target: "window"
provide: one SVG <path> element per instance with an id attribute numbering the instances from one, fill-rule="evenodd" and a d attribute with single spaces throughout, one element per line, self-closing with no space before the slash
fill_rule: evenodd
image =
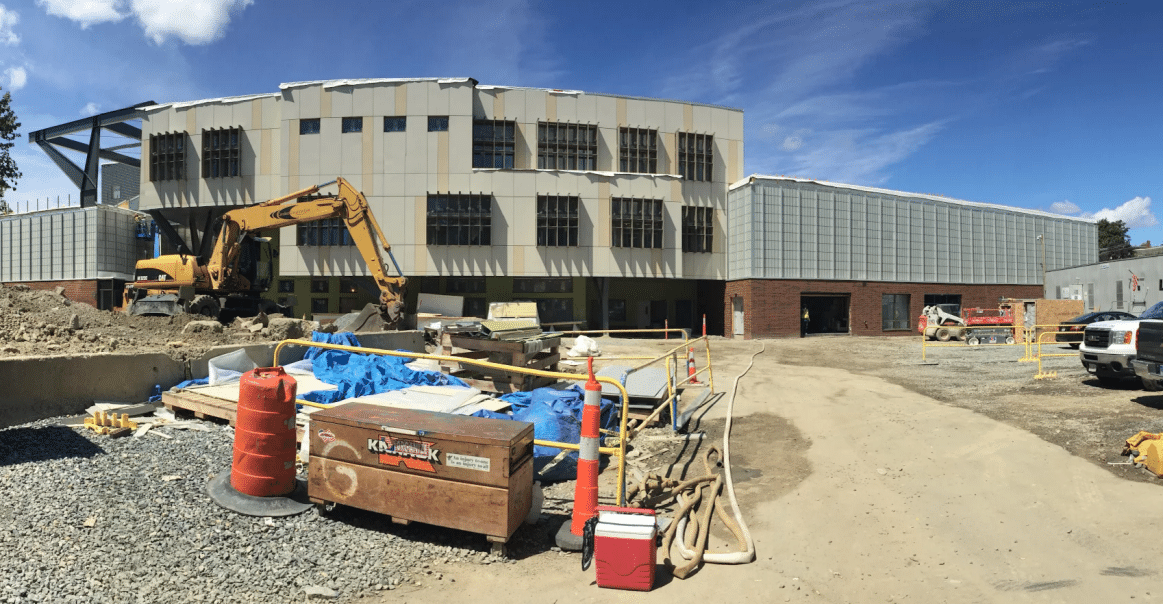
<path id="1" fill-rule="evenodd" d="M 297 225 L 297 240 L 299 246 L 319 246 L 323 247 L 336 246 L 353 246 L 354 242 L 342 219 L 334 218 L 332 219 L 325 219 Z"/>
<path id="2" fill-rule="evenodd" d="M 278 293 L 293 293 L 295 290 L 295 283 L 293 279 L 280 279 L 278 283 Z"/>
<path id="3" fill-rule="evenodd" d="M 946 305 L 945 311 L 955 315 L 959 315 L 961 306 L 962 296 L 959 294 L 924 294 L 924 306 L 942 305 Z"/>
<path id="4" fill-rule="evenodd" d="M 114 199 L 120 199 L 121 197 L 121 192 L 120 185 L 114 185 L 112 190 L 112 194 Z"/>
<path id="5" fill-rule="evenodd" d="M 573 279 L 569 277 L 562 278 L 513 278 L 513 293 L 518 294 L 549 293 L 573 293 Z"/>
<path id="6" fill-rule="evenodd" d="M 299 125 L 299 135 L 316 134 L 320 133 L 320 120 L 318 117 L 313 119 L 301 119 Z"/>
<path id="7" fill-rule="evenodd" d="M 384 132 L 402 132 L 406 131 L 406 117 L 399 116 L 384 117 Z"/>
<path id="8" fill-rule="evenodd" d="M 447 277 L 447 293 L 452 294 L 479 293 L 485 293 L 485 277 Z"/>
<path id="9" fill-rule="evenodd" d="M 329 310 L 329 298 L 312 298 L 311 303 L 311 309 L 313 313 L 327 313 Z"/>
<path id="10" fill-rule="evenodd" d="M 662 200 L 619 198 L 612 198 L 612 243 L 615 247 L 638 248 L 662 248 L 662 229 L 663 225 Z"/>
<path id="11" fill-rule="evenodd" d="M 628 128 L 624 127 L 620 129 L 620 171 L 635 173 L 655 173 L 657 161 L 657 131 L 652 129 Z"/>
<path id="12" fill-rule="evenodd" d="M 909 294 L 882 294 L 882 330 L 886 331 L 895 330 L 906 330 L 910 329 Z"/>
<path id="13" fill-rule="evenodd" d="M 185 145 L 186 134 L 182 132 L 150 135 L 150 182 L 174 180 L 185 180 L 186 144 Z"/>
<path id="14" fill-rule="evenodd" d="M 343 133 L 357 133 L 362 132 L 363 126 L 363 117 L 343 117 L 341 123 L 341 128 Z"/>
<path id="15" fill-rule="evenodd" d="M 579 218 L 579 198 L 562 196 L 539 196 L 537 202 L 537 246 L 578 246 Z"/>
<path id="16" fill-rule="evenodd" d="M 712 181 L 713 151 L 713 135 L 697 134 L 679 132 L 677 136 L 678 150 L 678 163 L 679 173 L 684 179 L 696 181 Z"/>
<path id="17" fill-rule="evenodd" d="M 683 252 L 708 253 L 712 252 L 714 208 L 706 207 L 695 207 L 683 206 L 682 211 L 683 237 Z"/>
<path id="18" fill-rule="evenodd" d="M 430 294 L 440 294 L 440 277 L 420 277 L 420 292 Z"/>
<path id="19" fill-rule="evenodd" d="M 354 294 L 359 293 L 360 288 L 359 284 L 360 278 L 348 277 L 341 277 L 339 283 L 340 293 L 347 294 Z M 372 288 L 375 289 L 374 285 Z"/>
<path id="20" fill-rule="evenodd" d="M 427 201 L 427 245 L 461 245 L 484 246 L 491 245 L 491 207 L 492 197 L 487 195 L 459 194 L 455 195 L 429 195 Z"/>
<path id="21" fill-rule="evenodd" d="M 428 121 L 428 132 L 435 132 L 448 131 L 449 121 L 447 116 L 429 116 Z"/>
<path id="22" fill-rule="evenodd" d="M 515 135 L 515 121 L 475 119 L 473 123 L 473 168 L 491 168 L 512 169 L 514 165 Z"/>
<path id="23" fill-rule="evenodd" d="M 488 306 L 485 298 L 469 297 L 464 298 L 463 312 L 463 316 L 470 317 L 487 318 Z"/>
<path id="24" fill-rule="evenodd" d="M 598 133 L 596 125 L 557 123 L 538 123 L 538 169 L 577 170 L 596 170 L 596 163 L 598 143 Z"/>
<path id="25" fill-rule="evenodd" d="M 330 293 L 330 278 L 311 278 L 311 293 Z"/>
<path id="26" fill-rule="evenodd" d="M 626 299 L 610 299 L 608 303 L 609 315 L 609 321 L 612 323 L 618 323 L 625 322 L 627 317 L 626 308 Z"/>
<path id="27" fill-rule="evenodd" d="M 569 322 L 574 320 L 573 311 L 573 298 L 543 298 L 536 301 L 538 315 L 541 323 L 560 323 Z"/>
<path id="28" fill-rule="evenodd" d="M 1118 310 L 1123 308 L 1123 281 L 1119 280 L 1121 281 L 1116 281 L 1116 295 L 1115 306 Z"/>
<path id="29" fill-rule="evenodd" d="M 202 178 L 218 178 L 239 176 L 239 163 L 242 134 L 241 128 L 202 129 Z"/>

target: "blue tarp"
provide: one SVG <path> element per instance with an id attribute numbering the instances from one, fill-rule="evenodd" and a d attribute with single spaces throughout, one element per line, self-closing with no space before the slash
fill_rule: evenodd
<path id="1" fill-rule="evenodd" d="M 412 358 L 362 354 L 346 351 L 318 349 L 323 351 L 313 358 L 313 373 L 318 380 L 338 386 L 337 390 L 314 391 L 301 395 L 303 399 L 324 404 L 332 404 L 341 400 L 395 390 L 417 385 L 429 385 L 469 387 L 463 380 L 439 372 L 414 370 L 405 366 Z M 338 334 L 322 334 L 313 331 L 312 341 L 338 343 L 354 346 L 360 345 L 353 334 L 347 332 Z"/>
<path id="2" fill-rule="evenodd" d="M 332 334 L 315 331 L 311 333 L 311 341 L 325 343 L 344 345 L 356 347 L 360 347 L 361 345 L 356 337 L 353 333 L 349 332 L 332 333 Z M 310 347 L 303 359 L 312 360 L 329 350 L 322 348 L 314 347 Z"/>
<path id="3" fill-rule="evenodd" d="M 571 443 L 579 443 L 582 413 L 584 405 L 584 388 L 575 385 L 563 390 L 546 387 L 536 389 L 530 392 L 516 392 L 499 397 L 509 403 L 513 410 L 512 415 L 483 411 L 476 412 L 474 416 L 526 421 L 534 424 L 535 439 Z M 549 482 L 576 478 L 577 451 L 573 451 L 567 456 L 570 463 L 559 463 L 546 474 L 543 470 L 558 454 L 560 450 L 550 447 L 534 446 L 534 469 L 541 480 Z M 601 399 L 601 428 L 607 429 L 615 428 L 617 416 L 615 403 L 608 399 Z"/>

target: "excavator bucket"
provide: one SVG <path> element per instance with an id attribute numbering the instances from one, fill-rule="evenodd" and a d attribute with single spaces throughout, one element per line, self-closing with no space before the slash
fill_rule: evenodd
<path id="1" fill-rule="evenodd" d="M 183 309 L 178 296 L 173 294 L 158 294 L 144 297 L 131 303 L 127 309 L 128 315 L 145 315 L 174 316 L 182 313 Z"/>

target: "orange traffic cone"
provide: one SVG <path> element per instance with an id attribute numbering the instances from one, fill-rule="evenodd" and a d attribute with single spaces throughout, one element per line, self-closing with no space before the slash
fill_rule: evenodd
<path id="1" fill-rule="evenodd" d="M 690 347 L 688 355 L 688 369 L 689 383 L 694 384 L 698 384 L 697 375 L 694 358 L 693 347 Z"/>
<path id="2" fill-rule="evenodd" d="M 580 439 L 577 480 L 575 490 L 575 499 L 570 532 L 576 536 L 582 536 L 585 522 L 595 516 L 598 499 L 598 491 L 597 482 L 600 462 L 599 457 L 599 438 L 601 386 L 595 379 L 592 366 L 593 358 L 589 357 L 588 366 L 589 378 L 585 384 L 584 403 Z"/>

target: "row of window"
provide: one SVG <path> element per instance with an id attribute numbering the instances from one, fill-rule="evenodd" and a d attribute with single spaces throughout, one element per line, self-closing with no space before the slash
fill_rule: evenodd
<path id="1" fill-rule="evenodd" d="M 427 245 L 456 246 L 487 246 L 492 244 L 492 199 L 490 195 L 441 194 L 428 196 L 426 225 Z M 625 198 L 612 198 L 611 203 L 611 230 L 613 247 L 662 249 L 664 220 L 662 200 Z M 578 247 L 581 222 L 580 199 L 575 196 L 537 196 L 537 245 L 543 247 Z M 708 207 L 682 207 L 682 244 L 684 252 L 707 253 L 713 251 L 714 209 Z M 353 246 L 350 234 L 338 218 L 297 225 L 298 246 Z"/>
<path id="2" fill-rule="evenodd" d="M 598 150 L 597 125 L 548 122 L 540 122 L 538 126 L 538 143 L 537 164 L 539 169 L 596 170 Z M 510 169 L 515 168 L 516 122 L 508 120 L 475 119 L 473 123 L 472 140 L 473 147 L 472 164 L 474 168 Z M 202 178 L 238 177 L 242 129 L 235 127 L 202 130 Z M 619 171 L 632 173 L 657 173 L 658 153 L 658 130 L 624 127 L 619 129 Z M 150 135 L 150 181 L 184 180 L 186 155 L 185 132 Z M 713 135 L 679 132 L 678 136 L 677 163 L 680 176 L 688 180 L 710 182 L 713 174 Z M 402 116 L 383 117 L 383 132 L 402 132 L 406 130 L 407 118 Z M 344 133 L 360 133 L 364 127 L 364 117 L 343 117 L 340 130 Z M 299 119 L 299 135 L 320 134 L 321 119 Z M 428 132 L 448 131 L 448 116 L 428 116 Z"/>
<path id="3" fill-rule="evenodd" d="M 886 331 L 903 330 L 911 329 L 914 318 L 910 312 L 910 294 L 882 294 L 882 330 Z M 947 305 L 953 305 L 957 307 L 953 314 L 959 314 L 962 298 L 961 294 L 924 294 L 924 306 L 928 306 L 940 304 Z"/>

